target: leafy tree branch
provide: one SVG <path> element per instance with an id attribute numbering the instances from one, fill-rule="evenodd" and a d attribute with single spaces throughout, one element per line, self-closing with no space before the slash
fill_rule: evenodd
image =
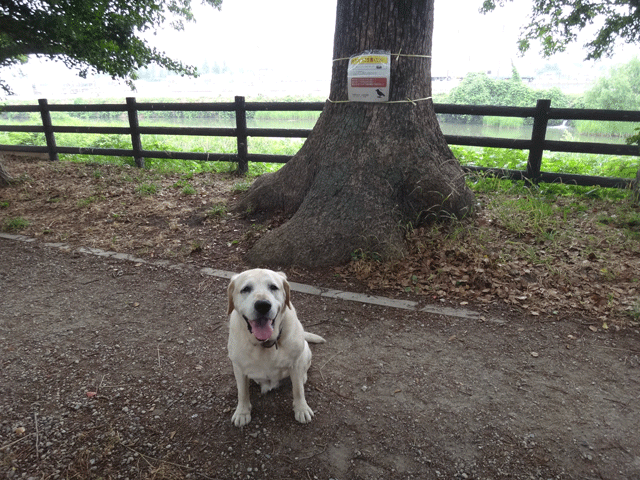
<path id="1" fill-rule="evenodd" d="M 597 30 L 594 36 L 584 46 L 587 60 L 611 56 L 616 45 L 623 43 L 640 43 L 640 2 L 633 0 L 534 0 L 528 24 L 523 27 L 519 42 L 519 49 L 523 53 L 530 49 L 532 40 L 540 41 L 543 56 L 547 56 L 564 51 L 569 44 L 577 40 L 578 34 L 590 26 L 596 26 Z M 483 14 L 489 12 L 511 0 L 485 0 L 480 10 Z"/>
<path id="2" fill-rule="evenodd" d="M 62 61 L 67 67 L 78 70 L 79 75 L 84 78 L 89 73 L 101 73 L 125 80 L 131 86 L 137 70 L 154 62 L 171 71 L 185 75 L 196 75 L 196 68 L 170 58 L 150 45 L 141 35 L 146 31 L 160 29 L 167 25 L 180 31 L 184 26 L 184 21 L 194 21 L 190 0 L 134 0 L 130 1 L 112 0 L 0 0 L 0 68 L 26 62 L 28 55 L 34 55 Z M 203 3 L 219 9 L 222 0 L 202 0 Z M 0 87 L 8 93 L 9 85 L 0 79 Z"/>

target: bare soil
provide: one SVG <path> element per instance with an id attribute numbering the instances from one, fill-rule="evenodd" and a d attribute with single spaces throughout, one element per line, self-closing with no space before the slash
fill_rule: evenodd
<path id="1" fill-rule="evenodd" d="M 301 426 L 293 417 L 290 385 L 261 396 L 257 387 L 252 389 L 253 416 L 249 426 L 237 430 L 230 422 L 236 399 L 236 387 L 226 349 L 226 281 L 197 273 L 202 266 L 238 271 L 245 268 L 242 255 L 260 233 L 278 223 L 223 214 L 214 206 L 234 201 L 234 177 L 207 174 L 188 179 L 198 193 L 185 195 L 183 179 L 125 168 L 57 163 L 14 157 L 4 163 L 13 176 L 25 175 L 20 184 L 0 190 L 0 222 L 22 217 L 30 223 L 18 232 L 35 240 L 29 242 L 0 238 L 0 478 L 48 479 L 117 478 L 174 479 L 286 478 L 297 479 L 640 479 L 640 333 L 635 322 L 616 320 L 615 310 L 590 312 L 582 302 L 576 310 L 560 302 L 557 314 L 538 307 L 536 314 L 485 286 L 473 300 L 473 287 L 428 295 L 410 293 L 389 276 L 375 284 L 375 293 L 449 306 L 461 303 L 483 314 L 475 320 L 375 306 L 298 293 L 292 298 L 306 329 L 327 338 L 327 344 L 312 346 L 314 357 L 306 389 L 309 404 L 317 414 L 311 424 Z M 290 279 L 324 288 L 367 291 L 373 274 L 361 265 L 321 271 L 289 270 Z M 146 261 L 136 262 L 79 253 L 80 246 L 137 254 Z M 138 186 L 154 183 L 161 187 L 156 195 L 142 195 Z M 624 288 L 619 305 L 633 286 L 606 285 L 600 288 Z M 633 253 L 621 263 L 636 265 Z"/>

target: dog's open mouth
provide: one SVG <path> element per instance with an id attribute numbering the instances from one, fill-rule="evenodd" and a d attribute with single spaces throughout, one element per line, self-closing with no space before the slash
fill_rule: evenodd
<path id="1" fill-rule="evenodd" d="M 262 342 L 266 341 L 270 339 L 273 333 L 273 323 L 275 319 L 270 319 L 266 317 L 261 317 L 254 320 L 247 320 L 250 328 L 251 333 L 255 336 L 256 339 Z"/>

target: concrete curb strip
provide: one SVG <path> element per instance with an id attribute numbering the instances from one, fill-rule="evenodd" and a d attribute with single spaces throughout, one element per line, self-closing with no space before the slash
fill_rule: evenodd
<path id="1" fill-rule="evenodd" d="M 431 305 L 419 308 L 419 302 L 393 299 L 384 297 L 330 289 L 323 289 L 309 285 L 294 282 L 290 282 L 291 289 L 299 293 L 380 306 L 447 316 L 475 320 L 481 319 L 480 313 L 471 310 L 465 309 Z M 157 260 L 151 261 L 128 254 L 87 247 L 79 247 L 75 251 L 80 253 L 102 257 L 107 257 L 130 262 L 159 266 L 175 270 L 196 271 L 203 275 L 219 278 L 229 279 L 236 273 L 207 267 L 199 268 L 180 263 L 174 264 L 166 260 Z M 36 239 L 21 235 L 0 233 L 0 238 L 28 243 L 35 242 Z M 67 251 L 74 250 L 70 245 L 63 243 L 46 243 L 42 244 L 49 248 L 55 248 Z"/>

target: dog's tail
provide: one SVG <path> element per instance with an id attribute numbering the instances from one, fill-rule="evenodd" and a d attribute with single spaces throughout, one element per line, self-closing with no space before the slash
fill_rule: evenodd
<path id="1" fill-rule="evenodd" d="M 304 332 L 304 338 L 307 342 L 312 343 L 318 344 L 321 343 L 325 343 L 326 341 L 324 338 L 318 335 L 308 332 Z"/>

